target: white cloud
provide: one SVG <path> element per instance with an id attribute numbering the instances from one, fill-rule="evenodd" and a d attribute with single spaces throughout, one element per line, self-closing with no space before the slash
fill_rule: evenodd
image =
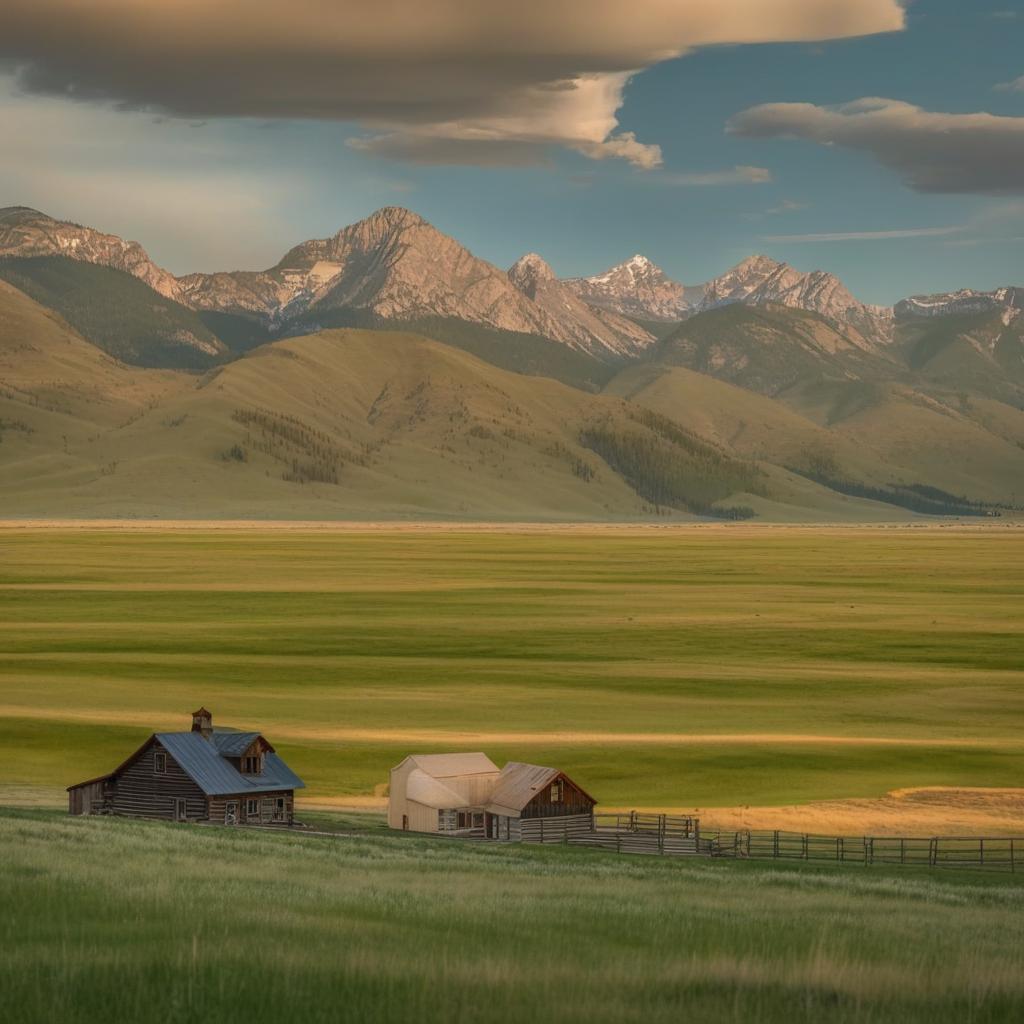
<path id="1" fill-rule="evenodd" d="M 1011 92 L 1024 92 L 1024 75 L 1013 80 L 998 84 L 994 87 L 996 91 Z"/>
<path id="2" fill-rule="evenodd" d="M 854 232 L 829 232 L 821 233 L 768 235 L 762 237 L 761 241 L 777 243 L 806 243 L 889 240 L 925 237 L 938 237 L 952 235 L 963 230 L 962 226 L 948 226 L 944 227 L 900 229 Z"/>
<path id="3" fill-rule="evenodd" d="M 237 116 L 336 120 L 360 123 L 372 133 L 355 144 L 368 152 L 421 161 L 524 162 L 542 160 L 544 148 L 563 145 L 595 159 L 618 158 L 647 169 L 661 163 L 659 147 L 620 130 L 616 116 L 629 75 L 703 45 L 813 41 L 900 30 L 905 21 L 899 0 L 600 0 L 374 0 L 217 0 L 5 0 L 0 7 L 0 59 L 14 65 L 24 90 L 79 100 L 102 101 L 190 118 Z"/>
<path id="4" fill-rule="evenodd" d="M 708 172 L 684 173 L 670 173 L 657 176 L 657 181 L 662 184 L 684 187 L 763 184 L 772 182 L 773 178 L 769 169 L 752 166 L 737 166 L 730 169 Z"/>
<path id="5" fill-rule="evenodd" d="M 860 99 L 834 108 L 807 103 L 774 103 L 753 107 L 732 117 L 726 130 L 740 137 L 802 139 L 866 152 L 901 175 L 908 186 L 920 192 L 947 193 L 1024 194 L 1024 118 L 997 116 L 986 113 L 956 114 L 930 112 L 904 101 L 874 97 Z"/>

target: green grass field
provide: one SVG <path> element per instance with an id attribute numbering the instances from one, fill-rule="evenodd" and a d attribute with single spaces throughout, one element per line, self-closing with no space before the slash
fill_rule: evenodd
<path id="1" fill-rule="evenodd" d="M 111 769 L 154 729 L 187 729 L 189 711 L 205 703 L 220 724 L 261 728 L 308 783 L 307 798 L 320 800 L 381 793 L 389 768 L 409 752 L 483 748 L 497 761 L 511 758 L 558 764 L 609 806 L 671 807 L 760 805 L 876 795 L 908 786 L 1020 786 L 1024 777 L 1024 538 L 1019 530 L 735 528 L 475 532 L 439 529 L 359 531 L 7 529 L 0 531 L 0 799 L 55 803 L 66 785 Z"/>
<path id="2" fill-rule="evenodd" d="M 1024 1012 L 1024 892 L 1018 876 L 712 861 L 684 862 L 561 848 L 509 847 L 392 835 L 319 838 L 8 810 L 0 812 L 0 985 L 6 1024 L 121 1022 L 370 1022 L 668 1022 L 689 1021 L 980 1024 L 1020 1020 Z"/>

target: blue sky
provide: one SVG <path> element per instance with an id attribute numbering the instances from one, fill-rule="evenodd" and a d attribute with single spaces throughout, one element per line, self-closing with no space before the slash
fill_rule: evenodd
<path id="1" fill-rule="evenodd" d="M 270 266 L 295 241 L 329 234 L 384 205 L 409 206 L 485 258 L 506 267 L 528 249 L 542 253 L 562 276 L 589 274 L 642 251 L 676 278 L 693 284 L 720 273 L 752 252 L 763 252 L 804 269 L 832 269 L 864 301 L 887 303 L 911 293 L 1024 282 L 1024 169 L 1010 170 L 997 189 L 960 183 L 954 193 L 917 190 L 871 143 L 824 145 L 809 138 L 778 137 L 761 126 L 740 136 L 724 130 L 732 117 L 760 104 L 838 105 L 877 96 L 948 116 L 983 112 L 1017 120 L 1001 122 L 1011 154 L 1024 119 L 1024 88 L 1007 87 L 1024 74 L 1024 3 L 920 0 L 908 6 L 905 30 L 828 42 L 712 46 L 645 68 L 626 85 L 616 131 L 661 148 L 662 167 L 642 169 L 621 158 L 592 159 L 568 145 L 531 147 L 527 166 L 492 166 L 488 156 L 477 162 L 422 164 L 406 153 L 351 145 L 380 129 L 361 120 L 160 114 L 159 105 L 113 94 L 71 101 L 63 91 L 25 80 L 17 52 L 7 54 L 11 74 L 0 75 L 0 126 L 14 143 L 0 165 L 0 205 L 24 204 L 142 241 L 156 261 L 174 272 Z M 879 146 L 900 147 L 889 134 Z"/>

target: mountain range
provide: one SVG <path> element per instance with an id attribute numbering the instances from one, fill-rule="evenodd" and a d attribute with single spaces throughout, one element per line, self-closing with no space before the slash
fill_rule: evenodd
<path id="1" fill-rule="evenodd" d="M 890 308 L 861 303 L 833 276 L 755 255 L 703 285 L 683 285 L 640 254 L 592 278 L 560 279 L 539 254 L 526 254 L 506 272 L 476 256 L 409 210 L 387 207 L 327 238 L 301 242 L 270 269 L 175 276 L 156 265 L 139 244 L 21 207 L 0 210 L 0 514 L 417 515 L 500 518 L 629 518 L 654 514 L 874 519 L 929 514 L 992 514 L 1015 505 L 1024 484 L 1024 287 L 909 297 Z"/>

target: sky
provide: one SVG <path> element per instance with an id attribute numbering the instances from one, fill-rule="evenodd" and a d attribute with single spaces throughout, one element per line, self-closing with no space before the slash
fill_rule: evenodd
<path id="1" fill-rule="evenodd" d="M 331 234 L 384 205 L 408 206 L 484 258 L 506 268 L 527 250 L 541 253 L 561 276 L 590 275 L 641 252 L 678 280 L 698 284 L 757 251 L 808 270 L 832 270 L 863 302 L 890 303 L 908 294 L 1024 283 L 1024 0 L 523 0 L 513 5 L 482 0 L 290 0 L 3 0 L 0 20 L 0 205 L 22 205 L 140 241 L 157 262 L 175 273 L 271 267 L 295 242 Z"/>

